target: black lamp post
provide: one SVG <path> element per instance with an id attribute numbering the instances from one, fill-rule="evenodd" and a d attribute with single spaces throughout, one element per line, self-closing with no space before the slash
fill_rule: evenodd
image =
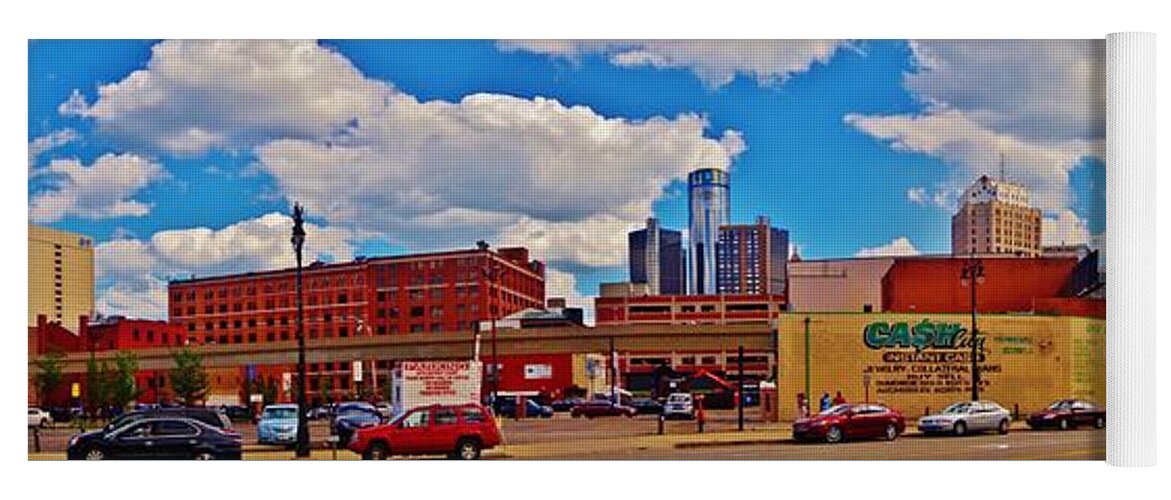
<path id="1" fill-rule="evenodd" d="M 964 266 L 961 273 L 961 284 L 966 287 L 970 287 L 971 325 L 969 340 L 971 347 L 971 367 L 972 401 L 978 401 L 980 388 L 979 357 L 980 345 L 978 341 L 977 310 L 977 285 L 983 282 L 985 277 L 983 264 L 981 260 L 976 258 L 973 251 Z"/>
<path id="2" fill-rule="evenodd" d="M 306 234 L 304 228 L 304 208 L 295 203 L 293 213 L 293 227 L 291 240 L 296 258 L 296 271 L 295 278 L 297 314 L 296 323 L 296 334 L 298 345 L 298 379 L 297 383 L 298 417 L 298 423 L 296 441 L 296 457 L 304 458 L 310 456 L 309 429 L 307 412 L 306 371 L 306 349 L 304 331 L 302 289 L 302 252 Z"/>
<path id="3" fill-rule="evenodd" d="M 492 407 L 495 408 L 498 398 L 499 374 L 499 366 L 497 354 L 497 336 L 496 313 L 491 309 L 496 306 L 498 295 L 497 290 L 500 270 L 493 259 L 487 243 L 481 240 L 477 242 L 478 249 L 484 252 L 485 260 L 482 272 L 488 289 L 484 295 L 486 304 L 485 311 L 489 316 L 491 341 L 491 381 Z"/>

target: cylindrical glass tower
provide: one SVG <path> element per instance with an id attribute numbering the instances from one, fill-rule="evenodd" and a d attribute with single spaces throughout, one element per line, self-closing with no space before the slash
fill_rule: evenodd
<path id="1" fill-rule="evenodd" d="M 720 226 L 729 224 L 730 216 L 730 174 L 725 170 L 713 168 L 707 168 L 692 171 L 688 176 L 689 191 L 689 257 L 691 264 L 689 268 L 689 293 L 710 295 L 717 293 L 716 272 L 716 243 L 718 239 Z"/>

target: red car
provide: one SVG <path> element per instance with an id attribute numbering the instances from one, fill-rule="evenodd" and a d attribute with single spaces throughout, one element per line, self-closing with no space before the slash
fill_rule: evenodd
<path id="1" fill-rule="evenodd" d="M 793 425 L 793 438 L 798 441 L 819 440 L 831 443 L 837 443 L 847 439 L 878 438 L 893 440 L 905 431 L 905 419 L 901 413 L 881 405 L 871 404 L 843 404 L 831 408 L 813 417 L 797 420 Z"/>
<path id="2" fill-rule="evenodd" d="M 619 416 L 634 417 L 637 413 L 637 409 L 607 400 L 593 400 L 573 407 L 570 412 L 571 416 L 575 418 L 582 417 L 590 418 L 606 416 Z"/>
<path id="3" fill-rule="evenodd" d="M 368 460 L 380 460 L 397 455 L 447 455 L 451 458 L 469 460 L 479 459 L 482 450 L 493 448 L 501 443 L 501 437 L 496 422 L 486 408 L 477 404 L 458 405 L 435 405 L 416 408 L 405 413 L 388 424 L 358 429 L 346 447 Z"/>
<path id="4" fill-rule="evenodd" d="M 1082 426 L 1091 426 L 1097 429 L 1105 428 L 1106 422 L 1106 415 L 1104 409 L 1088 401 L 1072 399 L 1056 401 L 1044 410 L 1031 414 L 1027 420 L 1028 425 L 1034 429 L 1054 428 L 1066 430 Z"/>

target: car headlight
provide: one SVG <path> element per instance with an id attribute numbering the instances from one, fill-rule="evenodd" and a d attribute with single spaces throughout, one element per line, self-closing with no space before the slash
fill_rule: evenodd
<path id="1" fill-rule="evenodd" d="M 70 438 L 70 439 L 67 446 L 70 447 L 74 447 L 77 443 L 79 440 L 79 436 L 74 436 Z"/>

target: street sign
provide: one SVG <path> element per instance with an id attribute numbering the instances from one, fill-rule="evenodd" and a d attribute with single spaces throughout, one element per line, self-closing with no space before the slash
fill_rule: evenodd
<path id="1" fill-rule="evenodd" d="M 354 382 L 363 382 L 363 363 L 360 361 L 352 361 L 352 373 Z"/>

